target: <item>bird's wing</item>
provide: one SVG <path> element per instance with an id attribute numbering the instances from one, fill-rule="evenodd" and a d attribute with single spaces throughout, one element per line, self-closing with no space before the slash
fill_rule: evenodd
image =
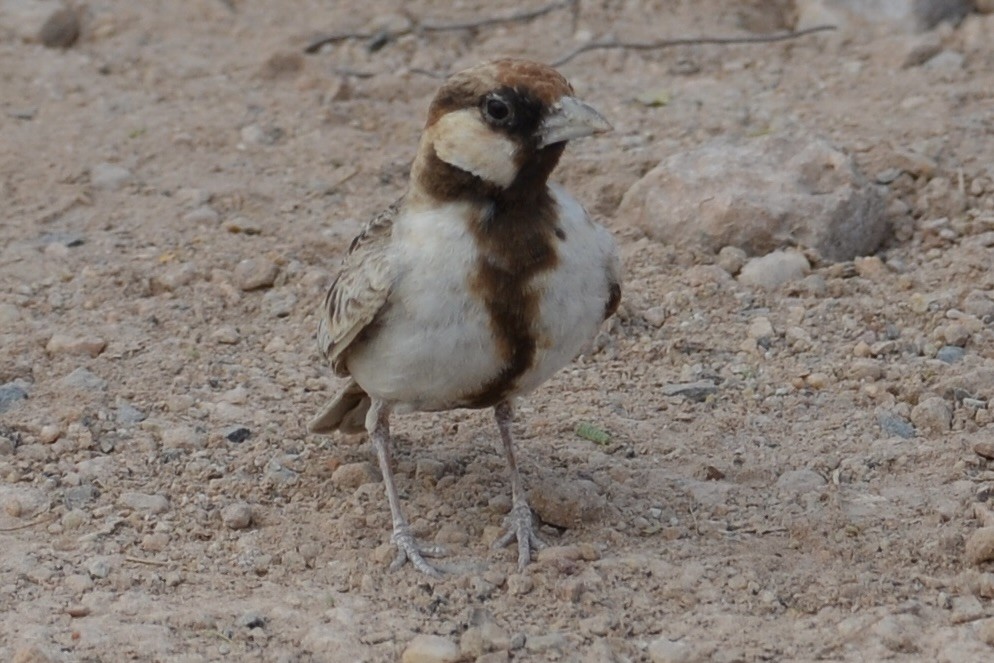
<path id="1" fill-rule="evenodd" d="M 318 347 L 331 362 L 336 374 L 343 376 L 348 374 L 343 361 L 345 351 L 356 338 L 375 318 L 387 302 L 393 282 L 393 266 L 389 250 L 394 221 L 400 207 L 399 201 L 370 220 L 359 235 L 353 239 L 338 275 L 328 290 L 321 308 L 318 335 Z"/>

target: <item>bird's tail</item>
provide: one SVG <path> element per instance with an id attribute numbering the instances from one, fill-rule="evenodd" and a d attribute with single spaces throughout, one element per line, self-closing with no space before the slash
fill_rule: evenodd
<path id="1" fill-rule="evenodd" d="M 331 400 L 319 414 L 310 421 L 308 428 L 312 433 L 327 434 L 337 430 L 347 434 L 353 434 L 365 432 L 365 418 L 371 404 L 370 398 L 366 393 L 354 380 L 350 380 L 344 388 Z"/>

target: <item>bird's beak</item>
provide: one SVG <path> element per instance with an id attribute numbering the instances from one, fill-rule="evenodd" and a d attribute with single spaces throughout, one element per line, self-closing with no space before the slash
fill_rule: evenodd
<path id="1" fill-rule="evenodd" d="M 571 96 L 563 96 L 553 107 L 552 111 L 543 119 L 536 134 L 540 149 L 553 144 L 612 130 L 612 126 L 600 113 L 587 104 Z"/>

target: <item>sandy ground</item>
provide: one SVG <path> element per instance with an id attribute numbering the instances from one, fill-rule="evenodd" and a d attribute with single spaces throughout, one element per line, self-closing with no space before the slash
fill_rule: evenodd
<path id="1" fill-rule="evenodd" d="M 517 425 L 523 470 L 552 549 L 521 574 L 510 551 L 489 550 L 510 494 L 490 414 L 480 411 L 396 417 L 399 483 L 416 532 L 451 549 L 444 580 L 387 570 L 389 514 L 367 440 L 308 436 L 303 425 L 337 386 L 315 350 L 316 308 L 347 242 L 367 217 L 400 196 L 435 79 L 411 69 L 440 72 L 508 53 L 550 61 L 605 30 L 633 39 L 742 32 L 742 14 L 724 2 L 583 2 L 577 16 L 560 10 L 526 23 L 402 37 L 373 52 L 359 39 L 301 55 L 315 33 L 403 27 L 396 4 L 193 0 L 182 3 L 89 2 L 80 41 L 67 50 L 46 48 L 30 38 L 57 3 L 8 0 L 0 6 L 0 461 L 0 659 L 26 661 L 395 661 L 419 634 L 439 635 L 469 661 L 990 660 L 994 655 L 994 569 L 983 550 L 992 485 L 994 369 L 994 167 L 994 17 L 977 15 L 919 38 L 867 26 L 776 44 L 589 53 L 562 67 L 580 94 L 615 122 L 615 133 L 571 146 L 557 175 L 613 230 L 623 250 L 627 273 L 623 306 L 594 348 L 522 404 Z M 823 137 L 852 156 L 867 177 L 883 180 L 895 232 L 875 258 L 849 263 L 816 263 L 810 277 L 769 292 L 743 286 L 704 251 L 679 251 L 647 238 L 616 210 L 625 191 L 663 158 L 715 138 L 782 132 Z M 500 12 L 489 3 L 405 2 L 409 15 L 441 22 Z M 667 396 L 668 386 L 709 379 L 712 393 Z M 948 55 L 918 66 L 916 47 Z"/>

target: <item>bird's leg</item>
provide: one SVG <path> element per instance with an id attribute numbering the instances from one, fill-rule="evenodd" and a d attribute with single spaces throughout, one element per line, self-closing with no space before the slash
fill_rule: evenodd
<path id="1" fill-rule="evenodd" d="M 538 538 L 534 531 L 532 514 L 517 466 L 511 429 L 513 418 L 513 409 L 510 401 L 503 401 L 495 407 L 494 412 L 510 473 L 512 492 L 512 509 L 505 519 L 505 531 L 494 544 L 495 548 L 503 547 L 516 539 L 518 550 L 518 568 L 523 569 L 530 562 L 532 549 L 538 550 L 545 547 L 545 543 Z"/>
<path id="2" fill-rule="evenodd" d="M 389 414 L 389 406 L 378 398 L 373 400 L 366 418 L 366 427 L 377 453 L 379 463 L 392 516 L 393 530 L 391 540 L 398 550 L 397 555 L 390 567 L 393 571 L 403 565 L 405 561 L 410 561 L 415 568 L 428 575 L 439 578 L 442 574 L 424 560 L 424 556 L 442 556 L 445 550 L 436 546 L 420 546 L 412 536 L 409 525 L 403 514 L 393 478 L 391 446 L 388 418 Z"/>

